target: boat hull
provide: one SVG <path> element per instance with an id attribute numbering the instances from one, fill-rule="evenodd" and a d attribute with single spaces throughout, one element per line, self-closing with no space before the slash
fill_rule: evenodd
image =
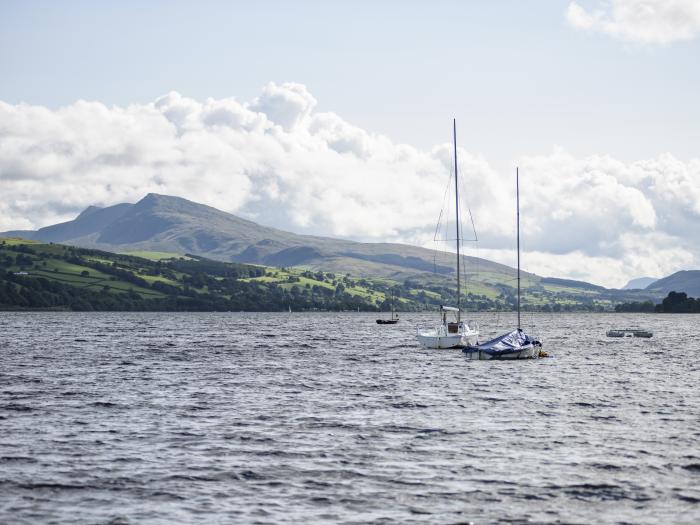
<path id="1" fill-rule="evenodd" d="M 541 346 L 530 345 L 524 348 L 510 352 L 504 352 L 496 354 L 492 354 L 476 347 L 472 348 L 467 347 L 463 349 L 466 358 L 472 360 L 508 360 L 531 359 L 535 359 L 540 357 Z"/>
<path id="2" fill-rule="evenodd" d="M 468 334 L 451 334 L 441 335 L 426 333 L 421 333 L 417 335 L 418 342 L 425 348 L 440 349 L 448 349 L 463 348 L 470 345 L 476 344 L 478 333 Z"/>
<path id="3" fill-rule="evenodd" d="M 653 333 L 649 331 L 645 330 L 637 329 L 631 328 L 633 329 L 615 329 L 607 331 L 606 334 L 607 337 L 617 338 L 636 337 L 645 338 L 649 338 L 653 337 Z"/>

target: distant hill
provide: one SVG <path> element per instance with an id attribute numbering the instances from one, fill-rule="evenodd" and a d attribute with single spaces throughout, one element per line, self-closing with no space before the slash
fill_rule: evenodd
<path id="1" fill-rule="evenodd" d="M 665 295 L 672 291 L 681 292 L 685 292 L 689 297 L 700 298 L 700 270 L 683 270 L 658 280 L 653 283 L 646 288 L 647 291 L 651 291 Z"/>
<path id="2" fill-rule="evenodd" d="M 630 280 L 622 289 L 627 290 L 637 289 L 641 290 L 645 289 L 658 280 L 658 278 L 646 277 L 641 277 Z"/>
<path id="3" fill-rule="evenodd" d="M 355 275 L 403 278 L 424 272 L 446 275 L 454 272 L 451 257 L 441 257 L 436 260 L 435 252 L 414 246 L 388 243 L 364 243 L 314 236 L 300 235 L 260 225 L 214 208 L 181 198 L 150 193 L 136 204 L 125 203 L 103 208 L 90 206 L 71 221 L 42 228 L 36 231 L 17 231 L 0 234 L 8 237 L 12 236 L 117 252 L 140 251 L 154 251 L 185 254 L 189 253 L 223 261 L 260 264 L 279 267 L 298 266 L 335 272 L 349 272 Z M 515 273 L 510 267 L 482 259 L 466 257 L 466 264 L 481 271 L 511 276 Z"/>
<path id="4" fill-rule="evenodd" d="M 544 284 L 548 284 L 562 286 L 577 289 L 593 291 L 602 291 L 607 290 L 603 287 L 582 281 L 568 279 L 556 278 L 550 278 L 544 278 L 540 281 Z"/>

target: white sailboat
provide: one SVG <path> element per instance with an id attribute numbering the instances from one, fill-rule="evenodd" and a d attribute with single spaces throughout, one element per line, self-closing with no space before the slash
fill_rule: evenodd
<path id="1" fill-rule="evenodd" d="M 460 254 L 460 231 L 458 171 L 456 137 L 456 118 L 453 122 L 454 162 L 455 180 L 456 226 L 456 265 L 457 287 L 457 307 L 445 306 L 440 306 L 441 322 L 433 330 L 418 332 L 417 337 L 420 344 L 425 347 L 438 349 L 459 348 L 470 345 L 476 344 L 479 335 L 478 327 L 470 325 L 461 319 Z"/>
<path id="2" fill-rule="evenodd" d="M 500 360 L 531 359 L 547 356 L 547 353 L 542 351 L 542 342 L 526 334 L 521 327 L 521 315 L 520 300 L 521 296 L 520 275 L 520 217 L 519 194 L 519 173 L 516 167 L 517 245 L 517 329 L 506 333 L 482 344 L 470 345 L 462 349 L 465 355 L 470 360 L 489 360 L 496 359 Z"/>

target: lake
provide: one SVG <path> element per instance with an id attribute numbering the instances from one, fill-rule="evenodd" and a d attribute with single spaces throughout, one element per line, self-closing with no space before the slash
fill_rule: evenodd
<path id="1" fill-rule="evenodd" d="M 399 325 L 376 326 L 374 313 L 0 313 L 0 523 L 170 524 L 175 523 L 492 523 L 496 522 L 641 523 L 699 523 L 700 515 L 700 315 L 525 314 L 525 331 L 540 337 L 551 358 L 516 362 L 467 361 L 459 350 L 424 350 L 415 343 L 416 326 L 431 327 L 438 314 L 402 314 Z M 514 327 L 513 314 L 476 314 L 484 337 Z M 654 330 L 653 340 L 605 338 L 606 329 L 633 325 Z"/>

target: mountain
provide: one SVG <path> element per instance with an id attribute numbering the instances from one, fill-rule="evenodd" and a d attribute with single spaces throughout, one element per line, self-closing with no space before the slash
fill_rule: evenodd
<path id="1" fill-rule="evenodd" d="M 686 270 L 677 272 L 671 275 L 656 281 L 649 285 L 645 290 L 663 294 L 667 294 L 672 291 L 681 292 L 685 292 L 689 297 L 700 298 L 700 270 Z"/>
<path id="2" fill-rule="evenodd" d="M 181 198 L 150 193 L 135 204 L 124 203 L 104 208 L 89 206 L 73 220 L 32 231 L 6 232 L 0 236 L 25 238 L 47 243 L 60 243 L 90 249 L 147 256 L 188 254 L 225 262 L 252 264 L 278 268 L 295 268 L 302 271 L 319 271 L 367 279 L 383 279 L 385 283 L 404 284 L 426 304 L 430 294 L 437 293 L 446 298 L 454 291 L 454 253 L 441 253 L 414 246 L 390 243 L 365 243 L 322 237 L 296 234 L 260 225 L 214 208 Z M 522 276 L 523 302 L 533 309 L 571 309 L 588 310 L 611 309 L 618 302 L 656 300 L 666 295 L 657 290 L 611 290 L 584 282 L 565 279 L 547 278 L 524 272 Z M 489 308 L 496 304 L 509 305 L 515 302 L 515 270 L 505 265 L 474 257 L 465 257 L 464 288 L 475 308 Z"/>
<path id="3" fill-rule="evenodd" d="M 640 290 L 648 288 L 652 284 L 658 280 L 658 278 L 646 277 L 641 277 L 630 280 L 622 289 L 625 290 L 640 289 Z"/>
<path id="4" fill-rule="evenodd" d="M 63 243 L 83 247 L 115 252 L 152 251 L 197 255 L 221 261 L 259 264 L 279 267 L 300 266 L 334 272 L 350 273 L 361 276 L 404 278 L 423 272 L 435 273 L 444 275 L 453 273 L 452 255 L 444 255 L 436 260 L 435 252 L 419 247 L 388 243 L 365 243 L 314 236 L 300 235 L 260 225 L 213 208 L 181 198 L 151 193 L 135 204 L 124 203 L 104 208 L 89 206 L 73 220 L 28 232 L 5 232 L 4 236 L 15 236 L 47 242 Z M 478 267 L 480 271 L 512 277 L 514 270 L 507 266 L 481 259 L 467 257 L 466 261 L 467 269 Z"/>

